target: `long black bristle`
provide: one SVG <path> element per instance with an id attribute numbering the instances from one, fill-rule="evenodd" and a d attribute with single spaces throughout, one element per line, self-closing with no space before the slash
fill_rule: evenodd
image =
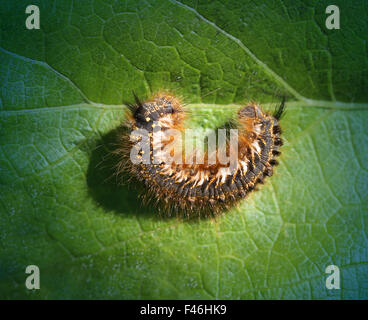
<path id="1" fill-rule="evenodd" d="M 286 98 L 287 97 L 283 96 L 282 101 L 279 106 L 275 108 L 275 110 L 273 114 L 274 118 L 277 118 L 275 119 L 279 120 L 284 116 L 286 107 L 285 104 Z"/>
<path id="2" fill-rule="evenodd" d="M 134 97 L 135 103 L 125 102 L 124 103 L 131 112 L 134 113 L 134 112 L 137 108 L 142 106 L 142 103 L 134 91 L 132 89 L 132 93 Z"/>
<path id="3" fill-rule="evenodd" d="M 136 104 L 140 107 L 142 107 L 142 104 L 138 97 L 134 91 L 132 91 L 132 93 L 134 97 Z"/>

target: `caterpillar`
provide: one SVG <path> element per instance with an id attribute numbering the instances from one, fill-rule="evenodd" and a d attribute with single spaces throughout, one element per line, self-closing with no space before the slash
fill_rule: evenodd
<path id="1" fill-rule="evenodd" d="M 235 159 L 235 166 L 231 167 L 230 163 L 223 163 L 219 162 L 220 151 L 215 156 L 215 161 L 210 163 L 209 158 L 211 154 L 207 150 L 202 163 L 185 163 L 186 156 L 173 157 L 175 144 L 174 137 L 171 133 L 173 129 L 181 134 L 184 132 L 184 122 L 187 117 L 187 113 L 180 99 L 171 94 L 165 93 L 158 93 L 150 99 L 142 102 L 135 95 L 135 104 L 128 104 L 126 119 L 122 125 L 127 129 L 119 138 L 118 143 L 119 147 L 115 151 L 119 158 L 117 172 L 127 171 L 131 177 L 143 183 L 147 189 L 142 196 L 145 202 L 154 201 L 160 209 L 164 208 L 168 212 L 179 211 L 189 215 L 215 214 L 228 209 L 246 197 L 257 185 L 263 183 L 264 178 L 273 175 L 274 167 L 278 164 L 276 157 L 280 155 L 280 148 L 283 143 L 281 137 L 282 132 L 279 121 L 285 111 L 285 98 L 272 114 L 265 113 L 257 103 L 251 103 L 241 108 L 237 113 L 236 121 L 231 123 L 230 127 L 238 131 L 236 153 L 231 151 L 229 145 L 229 138 L 223 152 L 229 154 L 229 158 Z M 148 147 L 144 150 L 138 142 L 142 143 L 144 137 L 138 133 L 143 131 L 148 133 L 146 140 Z M 159 132 L 161 139 L 156 143 L 154 138 L 155 132 Z M 198 154 L 194 154 L 192 159 L 197 159 Z M 170 162 L 164 162 L 169 158 L 174 160 Z M 157 162 L 156 154 L 160 155 Z"/>

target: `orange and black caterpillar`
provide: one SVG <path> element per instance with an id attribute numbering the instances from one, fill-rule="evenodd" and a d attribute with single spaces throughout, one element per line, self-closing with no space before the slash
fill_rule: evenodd
<path id="1" fill-rule="evenodd" d="M 179 211 L 191 215 L 211 214 L 219 212 L 232 206 L 241 200 L 268 176 L 272 176 L 274 166 L 278 164 L 275 158 L 280 154 L 279 149 L 282 143 L 279 121 L 285 109 L 285 99 L 276 109 L 272 115 L 262 112 L 260 106 L 254 103 L 241 108 L 238 112 L 236 123 L 232 125 L 238 130 L 238 142 L 237 165 L 236 170 L 230 170 L 229 165 L 220 163 L 210 164 L 206 161 L 208 155 L 204 156 L 205 162 L 201 164 L 169 163 L 132 163 L 130 156 L 130 152 L 138 138 L 134 134 L 134 130 L 143 129 L 148 131 L 150 138 L 150 156 L 152 161 L 154 149 L 167 146 L 173 139 L 169 136 L 163 139 L 161 145 L 153 145 L 152 136 L 155 126 L 159 125 L 163 133 L 169 129 L 184 130 L 183 123 L 186 117 L 186 113 L 179 99 L 170 94 L 156 94 L 149 100 L 142 102 L 136 97 L 136 103 L 128 106 L 127 121 L 123 124 L 129 130 L 119 138 L 119 147 L 116 152 L 120 159 L 118 172 L 126 169 L 132 177 L 144 183 L 146 191 L 143 196 L 144 200 L 155 200 L 160 208 L 165 208 L 168 212 Z M 136 156 L 142 157 L 143 151 Z"/>

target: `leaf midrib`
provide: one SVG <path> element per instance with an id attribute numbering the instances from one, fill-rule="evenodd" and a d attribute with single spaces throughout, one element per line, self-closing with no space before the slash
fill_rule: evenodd
<path id="1" fill-rule="evenodd" d="M 195 13 L 199 17 L 222 33 L 227 37 L 238 44 L 255 62 L 263 68 L 265 72 L 269 75 L 278 83 L 282 86 L 298 100 L 288 101 L 288 108 L 315 107 L 344 110 L 364 110 L 368 109 L 368 103 L 360 103 L 346 102 L 334 100 L 332 101 L 311 99 L 303 96 L 299 93 L 263 62 L 256 57 L 243 43 L 243 42 L 220 28 L 212 22 L 202 16 L 192 8 L 175 0 L 167 0 L 175 4 L 181 6 Z M 82 100 L 79 104 L 67 106 L 58 106 L 42 108 L 37 108 L 16 110 L 0 110 L 0 114 L 4 112 L 16 112 L 20 113 L 23 110 L 26 112 L 31 111 L 35 112 L 35 110 L 39 111 L 43 109 L 50 110 L 57 108 L 67 109 L 66 108 L 84 104 L 88 104 L 97 107 L 101 107 L 106 109 L 119 108 L 125 106 L 121 104 L 111 105 L 95 102 L 89 99 L 81 89 L 69 78 L 51 66 L 46 62 L 29 58 L 10 51 L 4 48 L 0 47 L 0 51 L 27 62 L 38 64 L 48 69 L 67 82 L 79 93 Z M 238 108 L 242 105 L 234 104 L 220 105 L 216 104 L 194 103 L 196 104 L 188 104 L 189 107 L 213 107 L 217 106 L 222 107 L 231 107 Z"/>

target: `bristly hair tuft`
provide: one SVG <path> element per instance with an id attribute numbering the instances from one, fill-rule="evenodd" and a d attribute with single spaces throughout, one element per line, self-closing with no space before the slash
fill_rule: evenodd
<path id="1" fill-rule="evenodd" d="M 287 97 L 283 96 L 282 100 L 279 106 L 276 107 L 273 114 L 274 118 L 277 118 L 275 119 L 280 120 L 285 114 L 286 110 L 285 101 L 286 103 L 286 98 Z"/>
<path id="2" fill-rule="evenodd" d="M 134 91 L 132 91 L 132 93 L 134 97 L 136 104 L 138 107 L 142 107 L 142 103 Z"/>
<path id="3" fill-rule="evenodd" d="M 132 93 L 134 97 L 135 103 L 128 102 L 124 102 L 124 105 L 126 105 L 130 112 L 133 114 L 137 108 L 142 106 L 142 103 L 134 91 L 132 89 Z"/>

